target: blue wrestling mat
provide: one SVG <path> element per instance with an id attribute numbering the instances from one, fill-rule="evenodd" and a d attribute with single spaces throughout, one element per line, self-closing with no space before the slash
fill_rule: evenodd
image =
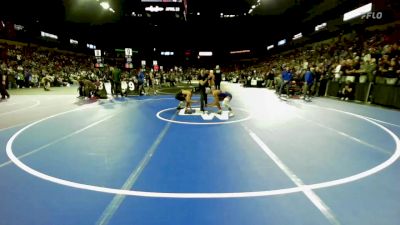
<path id="1" fill-rule="evenodd" d="M 0 225 L 87 225 L 91 224 L 112 225 L 321 225 L 327 224 L 360 225 L 397 225 L 400 220 L 400 164 L 398 159 L 400 155 L 400 111 L 353 104 L 326 99 L 316 99 L 308 103 L 298 100 L 280 101 L 275 94 L 264 89 L 242 90 L 233 88 L 232 106 L 235 115 L 231 117 L 226 110 L 220 116 L 215 108 L 208 108 L 208 114 L 202 114 L 197 106 L 193 106 L 193 114 L 187 114 L 176 109 L 178 102 L 171 96 L 134 97 L 109 100 L 87 104 L 28 123 L 0 131 L 1 148 L 0 157 Z"/>

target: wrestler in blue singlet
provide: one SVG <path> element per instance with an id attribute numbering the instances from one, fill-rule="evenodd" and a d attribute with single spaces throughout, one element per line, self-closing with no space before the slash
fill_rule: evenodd
<path id="1" fill-rule="evenodd" d="M 218 95 L 219 100 L 221 101 L 225 99 L 226 97 L 230 97 L 228 98 L 232 99 L 232 94 L 231 94 L 228 92 L 223 92 L 221 91 Z"/>

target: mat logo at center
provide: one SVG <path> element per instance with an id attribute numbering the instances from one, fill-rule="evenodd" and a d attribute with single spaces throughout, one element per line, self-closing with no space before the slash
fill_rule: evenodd
<path id="1" fill-rule="evenodd" d="M 229 120 L 229 111 L 222 111 L 221 115 L 215 112 L 211 112 L 205 111 L 204 114 L 201 110 L 200 112 L 200 108 L 193 108 L 192 111 L 192 113 L 188 114 L 189 113 L 185 113 L 185 109 L 181 109 L 178 114 L 180 116 L 200 116 L 203 120 L 208 121 L 213 120 L 215 117 L 220 120 L 224 121 Z"/>

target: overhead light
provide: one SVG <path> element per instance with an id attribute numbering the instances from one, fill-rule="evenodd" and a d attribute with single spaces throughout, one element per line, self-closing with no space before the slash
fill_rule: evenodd
<path id="1" fill-rule="evenodd" d="M 162 51 L 161 54 L 161 55 L 166 56 L 174 56 L 174 52 L 166 51 L 167 52 Z"/>
<path id="2" fill-rule="evenodd" d="M 87 44 L 87 47 L 91 49 L 96 49 L 96 46 L 92 44 Z"/>
<path id="3" fill-rule="evenodd" d="M 315 31 L 318 31 L 322 29 L 326 28 L 327 24 L 328 23 L 323 23 L 319 25 L 318 24 L 315 28 Z"/>
<path id="4" fill-rule="evenodd" d="M 221 13 L 219 14 L 222 16 L 225 14 Z"/>
<path id="5" fill-rule="evenodd" d="M 267 50 L 269 50 L 275 47 L 273 46 L 275 45 L 269 45 L 267 48 Z"/>
<path id="6" fill-rule="evenodd" d="M 254 5 L 253 4 L 252 9 L 256 8 L 256 5 Z"/>
<path id="7" fill-rule="evenodd" d="M 278 42 L 278 46 L 280 46 L 286 44 L 286 39 L 284 39 Z"/>
<path id="8" fill-rule="evenodd" d="M 293 40 L 296 40 L 301 38 L 302 37 L 302 33 L 300 33 L 295 35 L 294 34 Z"/>
<path id="9" fill-rule="evenodd" d="M 131 13 L 133 14 L 131 15 L 136 16 L 136 13 L 134 12 Z"/>
<path id="10" fill-rule="evenodd" d="M 372 3 L 370 3 L 368 4 L 363 6 L 349 12 L 345 13 L 343 17 L 343 21 L 347 21 L 354 18 L 361 16 L 367 13 L 371 12 L 372 8 Z"/>
<path id="11" fill-rule="evenodd" d="M 73 39 L 70 39 L 70 44 L 78 44 L 78 41 Z"/>
<path id="12" fill-rule="evenodd" d="M 107 2 L 102 2 L 99 4 L 103 7 L 102 8 L 106 10 L 110 8 L 110 4 Z"/>
<path id="13" fill-rule="evenodd" d="M 199 52 L 199 56 L 212 56 L 213 54 L 213 52 Z"/>
<path id="14" fill-rule="evenodd" d="M 237 16 L 235 15 L 225 15 L 222 17 L 227 18 L 232 18 Z"/>
<path id="15" fill-rule="evenodd" d="M 250 9 L 248 13 L 251 14 L 253 11 L 253 9 Z"/>
<path id="16" fill-rule="evenodd" d="M 261 0 L 259 0 L 256 2 L 260 4 L 261 2 Z"/>
<path id="17" fill-rule="evenodd" d="M 241 50 L 239 51 L 231 51 L 230 54 L 236 54 L 249 53 L 252 51 L 248 50 Z"/>
<path id="18" fill-rule="evenodd" d="M 23 30 L 24 28 L 24 26 L 16 24 L 14 24 L 14 29 L 17 30 Z"/>
<path id="19" fill-rule="evenodd" d="M 200 16 L 200 12 L 197 12 L 197 15 Z"/>
<path id="20" fill-rule="evenodd" d="M 53 39 L 58 39 L 58 36 L 53 34 L 48 33 L 41 31 L 41 36 L 44 37 L 50 38 Z"/>
<path id="21" fill-rule="evenodd" d="M 109 12 L 110 11 L 114 13 L 116 12 L 111 8 L 109 8 Z"/>

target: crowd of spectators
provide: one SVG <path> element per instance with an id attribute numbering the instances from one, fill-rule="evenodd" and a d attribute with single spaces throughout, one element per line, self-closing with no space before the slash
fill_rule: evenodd
<path id="1" fill-rule="evenodd" d="M 324 94 L 327 81 L 333 81 L 346 84 L 346 92 L 354 90 L 353 86 L 357 83 L 367 83 L 393 85 L 400 86 L 400 41 L 399 24 L 394 28 L 388 29 L 381 31 L 371 31 L 354 32 L 318 43 L 316 43 L 289 51 L 282 54 L 272 56 L 262 62 L 243 70 L 232 71 L 225 74 L 226 79 L 240 82 L 247 86 L 251 86 L 251 81 L 256 81 L 264 87 L 275 88 L 278 92 L 283 81 L 282 80 L 282 73 L 286 70 L 292 74 L 291 80 L 292 89 L 302 94 L 302 87 L 305 80 L 305 75 L 308 70 L 312 71 L 314 82 L 312 89 L 315 95 Z"/>
<path id="2" fill-rule="evenodd" d="M 8 80 L 8 88 L 22 88 L 43 87 L 47 90 L 45 83 L 50 82 L 49 86 L 70 86 L 78 76 L 82 74 L 87 75 L 94 72 L 92 62 L 87 56 L 70 53 L 61 52 L 39 47 L 29 47 L 21 45 L 12 45 L 4 44 L 1 46 L 3 58 L 0 62 L 0 68 L 5 75 L 6 73 Z"/>
<path id="3" fill-rule="evenodd" d="M 99 68 L 95 68 L 95 59 L 91 56 L 41 47 L 29 47 L 24 45 L 0 43 L 0 70 L 7 78 L 6 89 L 23 88 L 42 88 L 49 91 L 51 87 L 57 87 L 74 85 L 80 85 L 82 80 L 90 81 L 98 85 L 100 81 L 104 82 L 115 81 L 111 69 L 113 67 L 118 67 L 122 70 L 119 79 L 122 81 L 130 81 L 134 82 L 135 87 L 139 87 L 138 76 L 142 71 L 144 75 L 143 80 L 145 87 L 155 86 L 164 87 L 174 87 L 179 82 L 186 80 L 190 83 L 192 75 L 184 73 L 183 69 L 176 67 L 161 71 L 154 71 L 150 68 L 144 69 L 124 69 L 122 63 L 115 65 L 116 63 Z M 143 92 L 137 94 L 147 94 L 149 89 L 143 89 Z"/>
<path id="4" fill-rule="evenodd" d="M 400 44 L 399 26 L 382 31 L 368 31 L 354 32 L 321 42 L 308 45 L 269 57 L 256 64 L 240 70 L 223 71 L 222 79 L 224 80 L 243 83 L 244 86 L 259 86 L 266 87 L 280 91 L 281 84 L 285 83 L 282 79 L 282 73 L 290 73 L 290 81 L 289 86 L 292 92 L 303 93 L 303 83 L 312 76 L 312 85 L 310 91 L 315 95 L 324 95 L 327 81 L 333 81 L 346 84 L 346 92 L 353 91 L 352 83 L 368 83 L 392 85 L 400 85 Z M 95 68 L 95 59 L 91 56 L 45 48 L 20 45 L 0 44 L 0 69 L 7 77 L 7 88 L 24 88 L 41 87 L 45 90 L 55 86 L 69 86 L 73 84 L 79 84 L 79 80 L 85 79 L 97 84 L 101 81 L 114 81 L 113 73 L 107 65 L 102 68 Z M 175 67 L 153 72 L 152 68 L 142 69 L 123 69 L 124 64 L 115 65 L 121 69 L 120 81 L 131 81 L 136 87 L 145 86 L 149 88 L 135 88 L 140 95 L 150 93 L 150 87 L 155 95 L 159 87 L 174 87 L 177 83 L 185 81 L 189 84 L 201 73 L 201 69 Z M 305 78 L 306 72 L 310 72 L 310 76 Z M 140 73 L 144 76 L 139 79 Z"/>

